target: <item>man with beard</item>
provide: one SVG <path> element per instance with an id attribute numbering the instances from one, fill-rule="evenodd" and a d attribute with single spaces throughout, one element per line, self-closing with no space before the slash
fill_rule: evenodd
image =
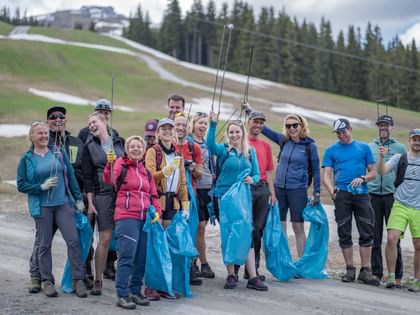
<path id="1" fill-rule="evenodd" d="M 371 264 L 372 266 L 372 274 L 381 280 L 383 276 L 382 247 L 382 242 L 384 219 L 387 225 L 391 210 L 394 200 L 394 196 L 395 188 L 394 184 L 395 178 L 395 171 L 383 175 L 379 175 L 372 181 L 368 183 L 368 187 L 371 203 L 375 213 L 374 236 L 374 244 L 372 250 Z M 382 146 L 388 149 L 385 157 L 385 162 L 389 161 L 394 154 L 404 154 L 406 151 L 406 147 L 391 136 L 393 129 L 393 118 L 387 115 L 383 115 L 378 118 L 376 124 L 379 130 L 379 138 L 368 144 L 374 155 L 375 161 L 379 161 L 379 148 Z M 396 286 L 400 287 L 403 274 L 403 264 L 402 260 L 400 242 L 397 245 L 398 251 L 397 262 L 395 274 Z"/>
<path id="2" fill-rule="evenodd" d="M 168 101 L 168 109 L 169 113 L 168 118 L 174 120 L 177 113 L 183 113 L 185 109 L 185 100 L 182 96 L 174 94 L 169 97 L 167 103 Z"/>
<path id="3" fill-rule="evenodd" d="M 378 163 L 378 173 L 381 175 L 395 171 L 396 175 L 395 186 L 396 186 L 395 199 L 387 225 L 387 243 L 385 252 L 388 270 L 388 274 L 386 288 L 394 288 L 396 285 L 396 278 L 395 271 L 397 256 L 397 244 L 401 236 L 404 235 L 407 225 L 409 226 L 415 251 L 414 258 L 414 265 L 415 279 L 408 286 L 408 290 L 414 292 L 420 292 L 420 193 L 420 129 L 414 129 L 409 132 L 409 143 L 410 151 L 407 153 L 394 155 L 386 164 L 385 159 L 388 149 L 381 145 L 379 151 L 380 157 Z"/>
<path id="4" fill-rule="evenodd" d="M 252 197 L 253 219 L 253 242 L 257 275 L 258 275 L 263 282 L 266 278 L 262 275 L 259 275 L 258 270 L 260 261 L 261 241 L 268 214 L 270 200 L 273 205 L 276 200 L 274 186 L 274 166 L 271 147 L 268 143 L 260 138 L 260 137 L 266 118 L 264 113 L 254 111 L 249 114 L 248 123 L 248 144 L 255 149 L 260 173 L 260 181 L 255 185 L 251 185 Z M 249 277 L 245 269 L 244 279 L 248 279 Z"/>

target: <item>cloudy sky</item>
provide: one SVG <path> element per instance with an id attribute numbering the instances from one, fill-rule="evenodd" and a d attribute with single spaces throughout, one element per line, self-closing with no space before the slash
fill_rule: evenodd
<path id="1" fill-rule="evenodd" d="M 322 16 L 331 21 L 335 35 L 341 29 L 346 30 L 349 24 L 360 26 L 363 31 L 369 21 L 380 26 L 386 43 L 397 34 L 406 42 L 415 37 L 418 44 L 420 39 L 420 0 L 415 0 L 248 0 L 257 13 L 262 5 L 267 6 L 271 5 L 280 11 L 284 7 L 289 15 L 295 16 L 300 20 L 305 19 L 318 24 Z M 83 5 L 109 5 L 114 7 L 117 12 L 126 15 L 135 10 L 140 2 L 143 10 L 148 11 L 154 24 L 160 22 L 168 0 L 150 0 L 146 1 L 132 0 L 91 0 L 87 1 L 77 0 L 68 1 L 60 0 L 0 0 L 1 8 L 5 5 L 11 8 L 19 7 L 28 10 L 28 15 L 36 15 L 64 9 L 76 9 Z M 194 0 L 179 0 L 183 12 L 187 11 L 191 6 Z M 231 4 L 234 0 L 215 0 L 218 11 L 224 1 Z M 206 5 L 207 0 L 201 0 Z"/>

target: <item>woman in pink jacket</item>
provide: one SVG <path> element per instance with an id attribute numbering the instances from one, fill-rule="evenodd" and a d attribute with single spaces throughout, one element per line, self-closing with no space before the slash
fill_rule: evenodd
<path id="1" fill-rule="evenodd" d="M 108 155 L 108 162 L 104 171 L 104 181 L 107 183 L 112 183 L 116 186 L 119 181 L 120 175 L 124 177 L 118 190 L 116 200 L 114 218 L 116 235 L 118 240 L 119 252 L 116 275 L 117 306 L 127 309 L 134 309 L 136 304 L 145 306 L 150 303 L 141 293 L 142 280 L 145 272 L 147 234 L 143 231 L 143 227 L 146 221 L 147 209 L 151 203 L 156 209 L 156 215 L 152 222 L 153 223 L 159 220 L 161 210 L 153 176 L 146 170 L 142 162 L 146 147 L 145 141 L 139 136 L 130 136 L 125 143 L 125 150 L 127 153 L 127 157 L 121 157 L 117 159 L 112 153 Z"/>

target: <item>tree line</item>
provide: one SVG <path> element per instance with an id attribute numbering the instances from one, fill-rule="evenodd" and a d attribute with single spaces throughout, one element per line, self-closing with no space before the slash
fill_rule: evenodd
<path id="1" fill-rule="evenodd" d="M 32 16 L 27 17 L 27 13 L 26 9 L 22 14 L 20 7 L 17 7 L 12 15 L 10 8 L 5 6 L 3 6 L 0 10 L 0 21 L 2 21 L 9 24 L 16 25 L 30 25 L 34 26 L 39 25 L 38 21 Z"/>
<path id="2" fill-rule="evenodd" d="M 251 74 L 256 77 L 298 86 L 320 90 L 371 101 L 383 99 L 390 105 L 413 110 L 420 110 L 420 83 L 419 54 L 414 40 L 408 45 L 404 45 L 398 35 L 385 45 L 382 37 L 380 27 L 369 23 L 364 31 L 351 25 L 345 31 L 341 30 L 335 40 L 333 36 L 331 22 L 322 17 L 319 27 L 306 20 L 300 21 L 295 17 L 288 16 L 284 8 L 278 12 L 272 7 L 263 7 L 257 15 L 251 5 L 243 1 L 235 0 L 231 8 L 225 2 L 217 12 L 215 2 L 211 0 L 204 6 L 201 0 L 194 0 L 190 9 L 183 17 L 178 0 L 169 0 L 159 28 L 152 28 L 148 12 L 144 13 L 140 5 L 130 17 L 130 24 L 124 31 L 124 36 L 138 42 L 157 49 L 179 59 L 212 67 L 217 67 L 219 52 L 224 25 L 233 24 L 228 59 L 228 71 L 246 74 L 248 70 L 250 47 L 254 45 L 252 68 Z M 225 38 L 224 49 L 226 49 L 228 29 Z"/>

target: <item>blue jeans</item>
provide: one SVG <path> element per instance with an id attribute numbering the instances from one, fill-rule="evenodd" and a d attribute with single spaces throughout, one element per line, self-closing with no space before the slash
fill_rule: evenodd
<path id="1" fill-rule="evenodd" d="M 115 231 L 117 236 L 119 249 L 115 283 L 118 297 L 128 297 L 130 293 L 140 296 L 142 283 L 145 272 L 147 236 L 147 234 L 142 230 L 146 220 L 125 219 L 123 220 L 116 221 Z"/>

